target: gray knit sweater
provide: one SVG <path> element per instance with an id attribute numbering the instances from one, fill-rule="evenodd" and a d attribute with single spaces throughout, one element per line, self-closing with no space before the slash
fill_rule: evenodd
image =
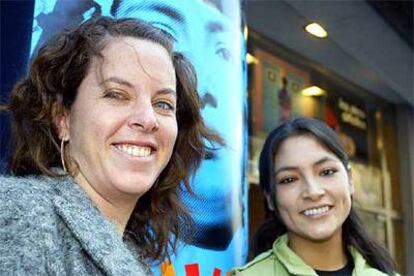
<path id="1" fill-rule="evenodd" d="M 130 250 L 117 233 L 114 226 L 105 218 L 93 204 L 84 191 L 69 177 L 56 178 L 44 177 L 8 177 L 0 176 L 0 275 L 143 275 L 147 275 L 151 273 L 138 260 L 138 253 Z"/>

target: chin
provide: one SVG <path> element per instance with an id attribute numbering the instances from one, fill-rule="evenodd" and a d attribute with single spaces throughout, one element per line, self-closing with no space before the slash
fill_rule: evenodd
<path id="1" fill-rule="evenodd" d="M 141 178 L 137 176 L 135 177 L 128 177 L 133 179 L 128 179 L 127 177 L 123 178 L 117 179 L 113 182 L 113 186 L 119 191 L 124 194 L 141 196 L 145 193 L 152 187 L 155 182 L 155 179 L 154 181 L 150 181 L 147 179 L 139 179 Z"/>
<path id="2" fill-rule="evenodd" d="M 325 229 L 320 230 L 322 231 L 316 231 L 308 232 L 306 235 L 307 239 L 309 239 L 315 242 L 325 242 L 330 240 L 335 236 L 336 232 L 334 231 L 328 231 Z"/>

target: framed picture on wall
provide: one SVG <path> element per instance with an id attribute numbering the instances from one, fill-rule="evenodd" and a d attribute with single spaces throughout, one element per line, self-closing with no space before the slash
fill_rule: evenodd
<path id="1" fill-rule="evenodd" d="M 309 86 L 310 80 L 309 74 L 299 69 L 293 65 L 275 56 L 260 49 L 256 49 L 253 53 L 258 62 L 254 67 L 254 83 L 252 89 L 252 117 L 253 135 L 265 136 L 273 129 L 282 122 L 299 115 L 307 115 L 308 111 L 303 108 L 304 101 L 306 97 L 302 96 L 301 92 L 305 87 Z"/>

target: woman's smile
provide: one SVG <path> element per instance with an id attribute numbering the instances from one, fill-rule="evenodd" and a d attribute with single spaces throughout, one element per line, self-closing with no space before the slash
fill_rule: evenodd
<path id="1" fill-rule="evenodd" d="M 328 205 L 321 205 L 323 206 L 309 208 L 301 212 L 301 213 L 307 217 L 314 218 L 318 218 L 323 217 L 329 214 L 330 209 L 331 211 L 332 206 Z"/>

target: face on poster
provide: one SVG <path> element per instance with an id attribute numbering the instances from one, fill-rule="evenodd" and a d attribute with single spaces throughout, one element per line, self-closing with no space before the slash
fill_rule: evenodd
<path id="1" fill-rule="evenodd" d="M 208 126 L 220 132 L 227 145 L 209 154 L 191 183 L 196 196 L 191 196 L 183 192 L 182 196 L 195 221 L 195 231 L 192 244 L 183 246 L 173 261 L 177 275 L 185 275 L 184 266 L 189 263 L 198 263 L 201 275 L 211 275 L 215 266 L 224 272 L 244 261 L 247 250 L 247 234 L 245 214 L 246 206 L 243 193 L 244 177 L 245 138 L 244 127 L 245 101 L 243 64 L 244 48 L 240 20 L 240 4 L 238 0 L 227 1 L 187 0 L 151 0 L 89 1 L 37 0 L 36 5 L 32 51 L 36 50 L 41 43 L 47 40 L 49 35 L 57 32 L 67 26 L 75 25 L 96 14 L 109 15 L 116 17 L 135 17 L 148 21 L 171 34 L 176 41 L 175 50 L 181 52 L 190 59 L 195 67 L 198 78 L 198 92 L 202 101 L 202 113 Z"/>

